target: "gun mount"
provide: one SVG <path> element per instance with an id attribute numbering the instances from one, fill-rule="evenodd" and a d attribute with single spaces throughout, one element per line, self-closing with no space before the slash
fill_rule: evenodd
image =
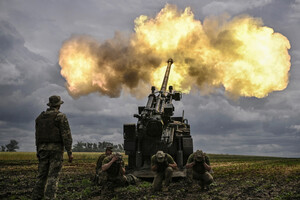
<path id="1" fill-rule="evenodd" d="M 172 176 L 179 177 L 184 177 L 185 173 L 183 166 L 186 162 L 188 157 L 193 151 L 193 142 L 190 133 L 190 126 L 187 119 L 184 119 L 184 110 L 182 116 L 178 117 L 173 117 L 174 111 L 174 107 L 172 103 L 173 100 L 180 101 L 182 97 L 181 92 L 174 91 L 172 86 L 169 86 L 169 91 L 166 91 L 170 72 L 173 60 L 169 58 L 167 67 L 160 91 L 156 91 L 156 88 L 152 85 L 146 106 L 142 106 L 138 107 L 138 114 L 133 114 L 138 120 L 137 124 L 124 124 L 123 130 L 124 136 L 124 146 L 125 154 L 128 155 L 128 165 L 127 169 L 132 172 L 135 176 L 142 178 L 149 178 L 154 177 L 154 173 L 150 170 L 151 166 L 151 156 L 155 154 L 159 149 L 171 155 L 177 163 L 179 170 L 174 172 Z"/>

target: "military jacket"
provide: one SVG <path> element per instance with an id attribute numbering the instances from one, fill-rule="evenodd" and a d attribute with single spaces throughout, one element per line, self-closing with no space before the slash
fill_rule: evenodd
<path id="1" fill-rule="evenodd" d="M 166 168 L 167 168 L 169 164 L 174 164 L 175 162 L 171 155 L 170 155 L 166 153 L 165 156 L 164 161 L 162 162 L 158 162 L 156 156 L 157 155 L 153 155 L 151 158 L 151 166 L 157 165 L 155 166 L 157 166 L 157 170 L 155 171 L 160 172 L 164 172 Z"/>
<path id="2" fill-rule="evenodd" d="M 122 175 L 120 169 L 120 165 L 123 169 L 124 167 L 124 162 L 121 158 L 120 162 L 116 161 L 106 170 L 107 174 L 112 177 L 116 177 L 120 175 Z M 113 155 L 109 156 L 108 156 L 103 159 L 102 166 L 105 164 L 109 163 L 112 160 L 113 156 Z"/>
<path id="3" fill-rule="evenodd" d="M 96 167 L 96 171 L 98 174 L 98 171 L 101 171 L 102 165 L 102 163 L 104 159 L 107 155 L 105 154 L 101 154 L 98 159 L 97 162 Z"/>
<path id="4" fill-rule="evenodd" d="M 63 152 L 65 148 L 69 155 L 72 153 L 72 137 L 70 127 L 66 115 L 53 108 L 49 108 L 38 116 L 36 120 L 35 127 L 36 130 L 35 135 L 37 151 L 38 152 L 42 150 L 61 151 Z"/>
<path id="5" fill-rule="evenodd" d="M 195 160 L 195 164 L 192 169 L 194 170 L 192 171 L 194 171 L 201 174 L 205 173 L 207 171 L 204 166 L 203 163 L 204 162 L 196 162 Z M 196 153 L 191 154 L 188 158 L 187 163 L 191 163 L 194 162 L 194 154 Z M 206 155 L 203 157 L 205 158 L 204 161 L 207 165 L 210 165 L 210 161 L 208 156 Z"/>

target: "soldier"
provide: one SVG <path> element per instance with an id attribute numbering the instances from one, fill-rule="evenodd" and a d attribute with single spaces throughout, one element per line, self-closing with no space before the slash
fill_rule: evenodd
<path id="1" fill-rule="evenodd" d="M 201 187 L 201 191 L 202 190 L 206 189 L 209 190 L 209 185 L 213 182 L 213 178 L 211 174 L 209 173 L 212 169 L 210 165 L 210 162 L 208 156 L 201 150 L 197 150 L 197 151 L 190 155 L 187 161 L 186 167 L 188 170 L 188 176 L 192 176 L 192 178 L 199 181 L 198 183 Z M 191 170 L 188 169 L 193 169 Z"/>
<path id="2" fill-rule="evenodd" d="M 35 186 L 33 190 L 32 199 L 41 199 L 45 196 L 45 199 L 55 199 L 60 171 L 62 167 L 64 148 L 66 149 L 70 163 L 73 159 L 72 150 L 72 137 L 68 121 L 66 115 L 59 111 L 60 107 L 64 102 L 61 100 L 60 96 L 50 96 L 49 99 L 49 103 L 47 104 L 50 108 L 43 112 L 37 117 L 35 125 L 36 132 L 35 133 L 36 145 L 37 157 L 39 161 L 38 168 L 38 172 L 37 181 Z"/>
<path id="3" fill-rule="evenodd" d="M 151 170 L 155 172 L 156 172 L 153 182 L 153 187 L 154 191 L 161 191 L 162 189 L 162 183 L 164 179 L 165 181 L 166 190 L 168 190 L 168 187 L 172 179 L 173 170 L 177 169 L 177 165 L 171 155 L 168 154 L 163 152 L 164 151 L 157 151 L 157 153 L 151 157 Z"/>
<path id="4" fill-rule="evenodd" d="M 99 174 L 99 185 L 104 186 L 110 188 L 110 187 L 114 188 L 116 186 L 123 186 L 127 185 L 127 179 L 125 175 L 124 176 L 125 172 L 124 163 L 121 153 L 116 153 L 109 156 L 105 157 L 102 163 L 102 169 L 100 173 Z"/>
<path id="5" fill-rule="evenodd" d="M 105 153 L 100 155 L 97 161 L 96 168 L 96 173 L 94 181 L 97 185 L 98 184 L 99 178 L 99 174 L 102 168 L 102 163 L 105 157 L 109 156 L 113 153 L 112 152 L 113 147 L 111 146 L 107 146 L 109 147 L 106 147 Z"/>

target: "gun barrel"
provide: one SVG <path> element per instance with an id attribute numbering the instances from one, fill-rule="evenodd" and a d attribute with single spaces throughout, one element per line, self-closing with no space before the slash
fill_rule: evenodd
<path id="1" fill-rule="evenodd" d="M 171 66 L 173 63 L 173 59 L 171 58 L 167 61 L 168 63 L 167 68 L 165 74 L 163 82 L 161 88 L 161 92 L 165 92 L 167 87 L 169 77 Z"/>

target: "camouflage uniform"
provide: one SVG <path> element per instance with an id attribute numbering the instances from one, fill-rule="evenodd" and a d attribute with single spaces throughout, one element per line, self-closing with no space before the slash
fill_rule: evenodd
<path id="1" fill-rule="evenodd" d="M 156 173 L 153 182 L 153 187 L 154 191 L 161 191 L 162 189 L 162 183 L 164 179 L 165 181 L 165 186 L 168 187 L 172 179 L 173 169 L 173 168 L 168 165 L 170 164 L 174 164 L 175 162 L 171 155 L 162 152 L 164 155 L 161 162 L 158 162 L 158 153 L 152 156 L 151 159 L 151 167 L 155 166 L 156 164 L 157 168 Z"/>
<path id="2" fill-rule="evenodd" d="M 210 165 L 210 161 L 208 156 L 204 153 L 201 151 L 197 151 L 190 155 L 187 161 L 187 163 L 190 163 L 195 162 L 195 165 L 191 168 L 193 169 L 188 169 L 188 178 L 200 181 L 198 183 L 201 187 L 203 190 L 205 186 L 209 186 L 213 181 L 213 178 L 211 174 L 206 170 L 204 166 L 204 162 L 208 165 Z M 204 160 L 202 159 L 199 160 L 196 158 L 198 153 L 201 154 L 201 157 L 203 154 Z"/>
<path id="3" fill-rule="evenodd" d="M 96 174 L 97 174 L 101 171 L 102 165 L 102 163 L 104 159 L 107 155 L 105 154 L 101 154 L 98 159 L 96 165 Z"/>
<path id="4" fill-rule="evenodd" d="M 113 147 L 109 146 L 107 147 L 106 148 L 105 153 L 100 155 L 98 158 L 96 165 L 96 174 L 97 174 L 101 171 L 102 165 L 102 161 L 103 163 L 104 158 L 110 155 L 111 155 L 111 154 Z"/>
<path id="5" fill-rule="evenodd" d="M 107 147 L 105 153 L 100 155 L 98 158 L 96 165 L 96 173 L 94 179 L 94 183 L 97 184 L 98 184 L 99 180 L 99 174 L 101 173 L 102 163 L 105 157 L 109 156 L 110 154 L 111 156 L 112 148 L 113 147 Z"/>
<path id="6" fill-rule="evenodd" d="M 124 168 L 124 162 L 121 157 L 120 160 L 113 163 L 112 164 L 106 171 L 100 171 L 99 174 L 99 180 L 98 184 L 102 186 L 105 186 L 109 188 L 112 187 L 112 188 L 118 186 L 125 186 L 128 184 L 126 176 L 121 171 L 120 167 Z M 105 157 L 102 163 L 102 166 L 110 162 L 115 155 L 112 155 Z"/>
<path id="7" fill-rule="evenodd" d="M 61 101 L 59 96 L 52 96 L 49 98 L 49 102 L 47 105 L 51 107 L 43 112 L 37 117 L 36 122 L 36 131 L 35 135 L 37 151 L 37 156 L 39 161 L 37 181 L 35 186 L 33 190 L 32 199 L 41 199 L 45 196 L 45 199 L 54 199 L 56 196 L 56 192 L 59 178 L 59 174 L 61 170 L 62 166 L 64 149 L 65 148 L 68 154 L 69 158 L 72 156 L 72 138 L 70 129 L 68 121 L 66 115 L 60 112 L 57 107 L 52 107 L 64 103 Z"/>

